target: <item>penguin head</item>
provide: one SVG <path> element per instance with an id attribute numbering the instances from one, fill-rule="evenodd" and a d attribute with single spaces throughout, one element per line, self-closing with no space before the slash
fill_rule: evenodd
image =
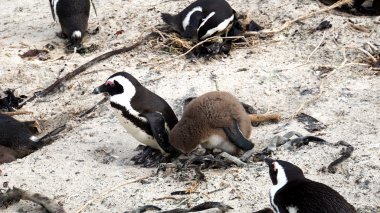
<path id="1" fill-rule="evenodd" d="M 108 93 L 111 97 L 116 96 L 125 96 L 132 97 L 135 95 L 136 91 L 141 85 L 133 76 L 128 73 L 124 72 L 118 72 L 109 77 L 104 84 L 94 89 L 93 93 L 95 94 L 104 93 Z"/>
<path id="2" fill-rule="evenodd" d="M 269 168 L 269 172 L 273 185 L 284 185 L 288 182 L 299 179 L 303 179 L 305 178 L 302 170 L 298 167 L 297 166 L 286 161 L 278 160 L 273 160 L 269 158 L 265 159 L 265 161 Z"/>

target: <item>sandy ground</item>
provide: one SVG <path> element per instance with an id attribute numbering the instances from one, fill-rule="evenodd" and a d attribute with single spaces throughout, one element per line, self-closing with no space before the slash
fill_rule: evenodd
<path id="1" fill-rule="evenodd" d="M 67 128 L 56 142 L 24 158 L 8 164 L 0 165 L 0 183 L 9 182 L 9 186 L 16 186 L 49 196 L 62 204 L 67 212 L 76 212 L 89 200 L 118 185 L 143 176 L 152 174 L 156 169 L 139 168 L 128 159 L 138 153 L 133 149 L 139 144 L 118 123 L 107 102 L 88 117 L 83 119 L 76 118 L 75 114 L 91 107 L 103 97 L 90 94 L 93 89 L 104 82 L 108 76 L 117 71 L 125 71 L 131 73 L 147 87 L 167 100 L 179 117 L 182 112 L 181 104 L 184 98 L 215 90 L 230 91 L 241 100 L 254 106 L 260 112 L 280 112 L 284 118 L 280 123 L 255 126 L 251 138 L 256 145 L 255 149 L 261 150 L 274 135 L 295 131 L 308 134 L 303 123 L 291 118 L 301 104 L 320 96 L 301 110 L 325 124 L 326 128 L 313 134 L 322 137 L 332 143 L 343 139 L 356 147 L 353 156 L 339 166 L 336 174 L 324 173 L 320 170 L 339 156 L 341 148 L 310 144 L 294 151 L 279 148 L 273 157 L 289 161 L 301 167 L 308 178 L 327 184 L 338 191 L 361 212 L 380 212 L 380 143 L 379 139 L 380 119 L 380 79 L 368 66 L 354 65 L 367 57 L 355 48 L 364 47 L 367 41 L 380 48 L 380 17 L 364 17 L 342 16 L 336 12 L 327 12 L 305 20 L 272 37 L 257 38 L 254 46 L 232 50 L 231 55 L 207 61 L 201 60 L 193 62 L 145 45 L 131 52 L 113 57 L 90 68 L 85 73 L 66 83 L 56 93 L 27 104 L 23 110 L 34 111 L 32 115 L 17 116 L 21 120 L 58 120 L 67 115 L 71 118 Z M 177 12 L 192 1 L 154 1 L 132 0 L 95 1 L 98 17 L 91 13 L 89 29 L 93 30 L 99 25 L 100 33 L 86 38 L 85 45 L 95 44 L 100 45 L 99 50 L 85 56 L 64 54 L 64 41 L 54 35 L 61 29 L 53 20 L 47 0 L 3 0 L 0 15 L 0 91 L 15 87 L 18 94 L 30 95 L 48 86 L 58 78 L 98 55 L 112 49 L 133 43 L 139 35 L 150 27 L 161 23 L 160 12 Z M 160 200 L 155 199 L 170 196 L 171 192 L 189 188 L 194 178 L 193 171 L 182 173 L 161 173 L 143 181 L 124 185 L 95 201 L 82 212 L 122 212 L 147 204 L 153 204 L 166 209 L 177 207 L 193 206 L 205 201 L 221 201 L 233 207 L 232 212 L 249 212 L 270 206 L 268 192 L 271 185 L 267 167 L 262 163 L 251 163 L 247 167 L 204 171 L 208 182 L 202 182 L 193 194 Z M 251 12 L 255 20 L 266 28 L 278 27 L 286 21 L 319 9 L 322 5 L 310 0 L 230 0 L 232 7 L 239 12 L 246 11 Z M 55 44 L 56 48 L 48 54 L 50 58 L 46 61 L 21 59 L 19 55 L 30 49 L 41 49 L 48 43 Z M 23 201 L 4 209 L 0 212 L 43 212 L 41 206 Z M 332 28 L 326 31 L 310 33 L 323 19 L 332 22 Z M 323 92 L 320 86 L 325 65 L 333 72 L 323 79 Z M 112 152 L 115 160 L 107 163 L 105 152 Z M 364 32 L 353 28 L 352 24 L 363 26 L 368 31 Z M 126 32 L 118 36 L 114 35 L 119 29 Z M 226 187 L 220 191 L 209 194 L 207 192 Z M 311 55 L 322 39 L 322 45 Z M 62 60 L 54 60 L 62 56 Z"/>

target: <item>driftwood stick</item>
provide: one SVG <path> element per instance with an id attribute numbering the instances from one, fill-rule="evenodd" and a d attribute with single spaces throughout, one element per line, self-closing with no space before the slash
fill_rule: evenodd
<path id="1" fill-rule="evenodd" d="M 281 118 L 281 115 L 278 113 L 274 113 L 276 114 L 250 114 L 249 117 L 250 115 L 251 122 L 265 122 L 270 121 L 279 122 Z"/>
<path id="2" fill-rule="evenodd" d="M 27 114 L 33 114 L 33 112 L 27 111 L 15 111 L 11 112 L 0 112 L 0 114 L 2 114 L 10 116 L 20 115 Z"/>
<path id="3" fill-rule="evenodd" d="M 92 107 L 84 112 L 83 112 L 78 116 L 81 118 L 94 111 L 100 106 L 98 105 L 101 105 L 107 101 L 108 99 L 108 97 L 104 97 L 102 100 L 97 103 Z"/>
<path id="4" fill-rule="evenodd" d="M 12 189 L 8 189 L 5 193 L 0 193 L 0 207 L 4 207 L 8 205 L 13 203 L 18 202 L 22 199 L 23 200 L 28 200 L 41 205 L 42 206 L 50 213 L 65 213 L 65 211 L 62 206 L 45 196 L 38 193 L 34 193 L 14 187 Z"/>
<path id="5" fill-rule="evenodd" d="M 107 52 L 101 55 L 96 57 L 90 61 L 82 65 L 71 72 L 67 73 L 64 77 L 58 79 L 52 84 L 40 92 L 36 93 L 31 97 L 25 101 L 21 104 L 20 104 L 18 108 L 22 107 L 27 103 L 32 101 L 36 98 L 45 96 L 50 93 L 60 85 L 65 82 L 66 82 L 71 79 L 85 71 L 88 68 L 102 61 L 111 57 L 112 56 L 127 52 L 132 50 L 139 46 L 151 36 L 154 34 L 150 33 L 133 44 L 127 47 L 123 47 L 118 49 Z"/>

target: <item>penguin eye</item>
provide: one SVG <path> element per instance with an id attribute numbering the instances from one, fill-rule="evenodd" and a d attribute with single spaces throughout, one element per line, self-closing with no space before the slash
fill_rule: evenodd
<path id="1" fill-rule="evenodd" d="M 113 87 L 115 85 L 114 82 L 115 81 L 107 81 L 105 84 L 105 85 Z"/>

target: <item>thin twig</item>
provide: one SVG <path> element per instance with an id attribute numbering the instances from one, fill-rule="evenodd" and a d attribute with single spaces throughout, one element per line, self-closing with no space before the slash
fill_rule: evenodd
<path id="1" fill-rule="evenodd" d="M 167 199 L 178 200 L 176 197 L 172 196 L 165 196 L 163 197 L 157 198 L 153 198 L 153 200 L 158 201 Z"/>
<path id="2" fill-rule="evenodd" d="M 347 66 L 347 60 L 345 50 L 345 48 L 343 48 L 343 56 L 344 58 L 342 62 L 339 66 L 329 73 L 321 80 L 319 88 L 319 93 L 312 98 L 302 103 L 296 111 L 291 117 L 291 121 L 295 117 L 307 106 L 313 102 L 319 99 L 322 95 L 324 91 L 324 85 L 326 80 L 333 74 L 338 70 L 346 66 Z"/>
<path id="3" fill-rule="evenodd" d="M 92 107 L 79 115 L 80 119 L 81 118 L 88 114 L 92 112 L 100 106 L 98 105 L 101 105 L 107 101 L 108 99 L 107 95 L 106 98 L 105 96 L 102 100 L 98 102 Z"/>
<path id="4" fill-rule="evenodd" d="M 311 56 L 313 55 L 322 44 L 325 38 L 326 31 L 324 31 L 323 34 L 322 38 L 318 45 L 317 46 L 310 54 L 307 59 L 307 62 L 305 63 L 309 63 L 310 61 Z"/>
<path id="5" fill-rule="evenodd" d="M 361 48 L 357 47 L 358 51 L 359 50 L 368 56 L 372 61 L 372 62 L 376 63 L 377 61 L 377 59 L 371 54 L 367 51 Z"/>
<path id="6" fill-rule="evenodd" d="M 209 195 L 213 193 L 215 193 L 221 191 L 230 187 L 229 185 L 224 187 L 208 192 L 207 191 L 207 195 Z"/>
<path id="7" fill-rule="evenodd" d="M 378 49 L 376 46 L 369 42 L 365 42 L 373 49 L 371 50 L 377 51 Z"/>
<path id="8" fill-rule="evenodd" d="M 129 180 L 116 186 L 112 188 L 107 190 L 99 195 L 88 201 L 77 211 L 75 212 L 78 213 L 83 212 L 87 207 L 95 201 L 99 199 L 103 199 L 109 194 L 113 191 L 117 189 L 126 185 L 140 181 L 148 178 L 153 176 L 155 174 L 150 174 L 152 175 L 149 175 L 141 177 L 135 179 Z"/>

